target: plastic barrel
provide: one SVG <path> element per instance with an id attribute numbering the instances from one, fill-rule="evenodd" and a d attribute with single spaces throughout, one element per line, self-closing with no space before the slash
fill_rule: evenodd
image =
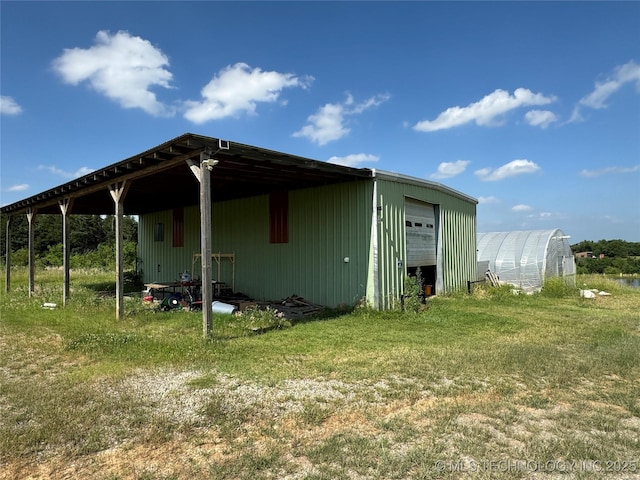
<path id="1" fill-rule="evenodd" d="M 232 314 L 237 308 L 236 306 L 228 304 L 218 301 L 214 301 L 212 304 L 212 311 L 215 313 L 221 313 Z"/>

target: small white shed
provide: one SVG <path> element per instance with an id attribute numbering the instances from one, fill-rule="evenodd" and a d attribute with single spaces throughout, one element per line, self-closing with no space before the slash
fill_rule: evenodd
<path id="1" fill-rule="evenodd" d="M 478 263 L 488 264 L 488 269 L 499 277 L 500 281 L 516 286 L 527 292 L 539 291 L 543 286 L 545 279 L 553 277 L 566 277 L 569 282 L 575 283 L 575 261 L 568 241 L 569 237 L 559 229 L 549 230 L 517 231 L 481 233 L 477 234 L 477 257 Z"/>

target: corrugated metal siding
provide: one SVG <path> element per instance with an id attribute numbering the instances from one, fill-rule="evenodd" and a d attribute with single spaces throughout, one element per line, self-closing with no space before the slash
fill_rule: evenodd
<path id="1" fill-rule="evenodd" d="M 436 291 L 449 292 L 466 287 L 466 281 L 475 279 L 476 273 L 475 243 L 476 229 L 476 205 L 471 202 L 429 187 L 378 178 L 378 202 L 381 214 L 378 220 L 378 245 L 380 261 L 379 278 L 382 308 L 390 308 L 402 292 L 403 279 L 405 274 L 406 246 L 406 239 L 404 227 L 404 203 L 405 197 L 411 198 L 435 205 L 438 248 Z M 397 268 L 398 259 L 403 261 L 403 268 Z"/>
<path id="2" fill-rule="evenodd" d="M 371 219 L 372 183 L 363 181 L 289 192 L 289 243 L 269 244 L 269 196 L 259 196 L 227 202 L 215 203 L 215 191 L 212 209 L 212 252 L 235 253 L 235 290 L 258 300 L 278 300 L 293 294 L 299 295 L 310 301 L 328 306 L 356 303 L 366 295 Z M 187 260 L 190 269 L 192 253 L 199 253 L 199 212 L 197 207 L 185 209 L 185 246 L 182 252 L 171 247 L 171 238 L 167 238 L 166 231 L 171 225 L 171 211 L 142 216 L 139 224 L 144 265 L 166 264 L 170 271 L 175 273 L 173 277 L 158 278 L 145 269 L 145 282 L 174 280 L 176 274 L 184 270 L 183 263 Z M 165 242 L 153 242 L 153 224 L 159 221 L 165 221 Z M 222 259 L 220 280 L 231 283 L 231 262 Z M 190 243 L 190 237 L 186 232 L 195 231 L 196 243 Z M 217 264 L 213 261 L 214 279 L 217 274 Z M 200 274 L 199 264 L 193 273 L 196 277 Z"/>
<path id="3" fill-rule="evenodd" d="M 477 271 L 476 256 L 476 213 L 475 205 L 451 196 L 441 207 L 441 222 L 443 234 L 442 239 L 443 275 L 443 282 L 444 290 L 449 292 L 465 288 L 467 280 L 475 280 Z"/>
<path id="4" fill-rule="evenodd" d="M 371 182 L 355 182 L 316 189 L 295 191 L 290 193 L 290 252 L 283 252 L 292 256 L 293 263 L 291 267 L 294 273 L 293 279 L 287 278 L 287 260 L 283 259 L 279 264 L 284 266 L 280 290 L 299 294 L 311 300 L 326 305 L 353 304 L 365 297 L 368 265 L 368 252 L 371 215 Z M 348 262 L 344 261 L 345 257 L 349 258 Z"/>
<path id="5" fill-rule="evenodd" d="M 366 297 L 371 305 L 381 308 L 394 307 L 402 292 L 406 265 L 406 243 L 404 205 L 405 198 L 411 198 L 434 205 L 437 241 L 437 269 L 436 292 L 449 292 L 466 287 L 466 282 L 476 277 L 476 206 L 473 202 L 427 186 L 378 178 L 374 182 L 362 181 L 289 192 L 289 242 L 285 244 L 269 244 L 269 204 L 267 195 L 226 202 L 216 203 L 214 194 L 212 229 L 212 252 L 235 253 L 235 290 L 258 300 L 278 300 L 295 293 L 310 301 L 329 306 L 355 303 Z M 185 247 L 171 248 L 171 211 L 140 216 L 140 240 L 145 282 L 175 280 L 185 268 L 191 269 L 193 253 L 200 253 L 199 207 L 185 208 Z M 153 242 L 153 227 L 156 222 L 165 222 L 165 242 Z M 220 280 L 231 283 L 231 262 L 222 259 Z M 198 262 L 192 273 L 196 278 L 200 273 Z M 214 278 L 218 267 L 214 261 Z M 374 185 L 378 194 L 373 199 Z"/>
<path id="6" fill-rule="evenodd" d="M 385 308 L 393 307 L 399 298 L 403 288 L 405 253 L 404 200 L 402 196 L 398 197 L 396 192 L 391 192 L 388 185 L 381 186 L 379 182 L 378 189 L 378 262 L 378 279 L 380 307 Z M 398 262 L 402 262 L 399 266 Z"/>
<path id="7" fill-rule="evenodd" d="M 139 252 L 142 262 L 143 277 L 145 283 L 175 281 L 179 279 L 179 274 L 185 270 L 191 271 L 193 253 L 200 251 L 199 209 L 195 207 L 184 208 L 184 247 L 172 247 L 172 211 L 164 211 L 146 215 L 140 215 L 139 220 Z M 154 241 L 154 227 L 156 223 L 164 223 L 164 239 L 161 243 Z"/>

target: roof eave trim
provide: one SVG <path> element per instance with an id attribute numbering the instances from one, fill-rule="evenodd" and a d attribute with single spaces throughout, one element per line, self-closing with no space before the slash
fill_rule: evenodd
<path id="1" fill-rule="evenodd" d="M 458 198 L 460 199 L 477 205 L 479 203 L 477 199 L 454 189 L 439 183 L 419 178 L 388 171 L 378 170 L 374 170 L 374 176 L 381 179 L 391 181 L 410 184 L 412 185 L 430 188 Z"/>

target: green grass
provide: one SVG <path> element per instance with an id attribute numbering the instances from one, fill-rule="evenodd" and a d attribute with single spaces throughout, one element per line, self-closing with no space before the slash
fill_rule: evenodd
<path id="1" fill-rule="evenodd" d="M 586 300 L 564 285 L 548 284 L 541 294 L 515 296 L 505 289 L 476 288 L 474 295 L 435 296 L 419 313 L 383 312 L 360 309 L 255 335 L 235 316 L 214 315 L 214 335 L 208 342 L 202 339 L 201 313 L 152 311 L 136 298 L 126 301 L 126 318 L 116 321 L 114 300 L 97 294 L 110 284 L 110 273 L 72 274 L 73 298 L 66 308 L 42 309 L 43 302 L 61 303 L 61 272 L 38 272 L 36 294 L 29 298 L 24 271 L 15 272 L 11 293 L 0 296 L 0 462 L 9 478 L 297 478 L 301 479 L 370 478 L 527 478 L 534 473 L 526 469 L 504 472 L 489 466 L 500 460 L 539 462 L 626 462 L 627 473 L 640 473 L 640 292 L 598 276 L 578 278 L 579 287 L 604 290 L 613 294 Z M 575 478 L 612 478 L 603 471 L 573 470 Z"/>

